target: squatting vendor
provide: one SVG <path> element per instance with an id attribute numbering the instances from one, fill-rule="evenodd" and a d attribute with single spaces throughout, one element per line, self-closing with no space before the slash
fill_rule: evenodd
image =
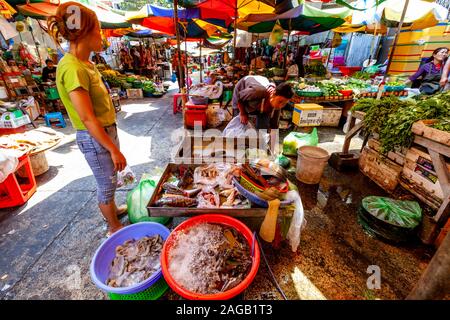
<path id="1" fill-rule="evenodd" d="M 241 124 L 247 124 L 249 115 L 256 115 L 256 129 L 278 129 L 279 123 L 280 111 L 289 101 L 293 97 L 294 93 L 291 87 L 288 83 L 282 83 L 276 86 L 263 76 L 246 76 L 237 83 L 234 90 L 232 102 L 234 115 L 237 116 L 239 113 Z"/>

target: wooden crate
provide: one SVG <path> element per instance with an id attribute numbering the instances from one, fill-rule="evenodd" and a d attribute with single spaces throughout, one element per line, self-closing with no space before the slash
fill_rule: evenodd
<path id="1" fill-rule="evenodd" d="M 416 185 L 420 186 L 424 194 L 432 198 L 431 202 L 442 202 L 444 198 L 444 194 L 437 175 L 434 168 L 431 158 L 428 153 L 424 152 L 417 148 L 413 147 L 406 153 L 405 164 L 402 173 L 405 178 Z M 447 163 L 447 168 L 450 172 L 450 163 Z"/>
<path id="2" fill-rule="evenodd" d="M 399 184 L 405 189 L 415 196 L 424 203 L 434 210 L 438 210 L 443 202 L 439 198 L 431 194 L 422 186 L 406 176 L 402 171 L 399 178 Z"/>
<path id="3" fill-rule="evenodd" d="M 430 125 L 431 125 L 437 121 L 435 120 L 423 120 L 417 122 L 413 124 L 412 128 L 412 132 L 417 135 L 422 136 L 429 139 L 445 145 L 450 146 L 450 133 L 430 127 Z"/>
<path id="4" fill-rule="evenodd" d="M 448 219 L 446 224 L 445 225 L 441 230 L 438 237 L 437 238 L 435 242 L 435 245 L 437 249 L 441 244 L 443 240 L 447 234 L 450 230 L 450 219 Z"/>
<path id="5" fill-rule="evenodd" d="M 339 123 L 342 115 L 343 109 L 338 107 L 324 107 L 323 109 L 321 125 L 322 126 L 336 127 L 339 126 Z"/>
<path id="6" fill-rule="evenodd" d="M 387 192 L 392 193 L 398 185 L 399 181 L 400 174 L 402 170 L 402 166 L 390 160 L 369 147 L 365 147 L 362 152 L 360 156 L 359 166 L 362 173 L 364 174 L 377 184 Z"/>
<path id="7" fill-rule="evenodd" d="M 392 152 L 392 151 L 387 154 L 387 158 L 400 165 L 403 166 L 405 161 L 405 155 L 399 152 Z M 368 140 L 368 146 L 374 150 L 379 153 L 381 148 L 381 145 L 379 140 L 372 138 Z"/>

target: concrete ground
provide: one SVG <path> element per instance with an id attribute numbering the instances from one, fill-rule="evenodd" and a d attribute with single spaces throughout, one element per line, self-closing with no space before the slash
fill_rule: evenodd
<path id="1" fill-rule="evenodd" d="M 302 235 L 299 251 L 294 254 L 286 242 L 278 248 L 263 244 L 264 252 L 279 284 L 289 299 L 404 299 L 416 282 L 432 257 L 433 251 L 418 243 L 405 246 L 390 245 L 366 234 L 357 221 L 357 209 L 362 198 L 369 195 L 384 195 L 383 191 L 358 172 L 343 174 L 327 167 L 320 185 L 314 187 L 299 185 L 304 205 L 307 223 Z M 96 249 L 105 238 L 106 227 L 97 208 L 95 182 L 89 168 L 75 142 L 74 130 L 69 127 L 60 131 L 65 134 L 64 141 L 56 148 L 46 153 L 51 170 L 37 178 L 38 190 L 25 206 L 0 211 L 0 298 L 5 299 L 107 299 L 106 295 L 94 286 L 89 276 L 89 264 Z M 123 152 L 138 178 L 169 162 L 174 143 L 171 139 L 172 133 L 183 125 L 181 114 L 172 115 L 171 94 L 162 98 L 127 101 L 118 115 L 119 135 Z M 271 281 L 267 268 L 261 259 L 260 269 L 253 283 L 240 297 L 246 299 L 278 299 L 282 298 Z M 345 136 L 340 129 L 320 128 L 320 145 L 331 152 L 340 150 Z M 369 266 L 379 266 L 381 273 L 381 289 L 369 290 L 366 283 L 369 276 L 367 270 Z M 130 188 L 117 190 L 117 203 L 123 203 Z M 359 150 L 361 139 L 356 138 L 350 148 Z M 180 299 L 175 293 L 169 291 L 164 299 Z M 246 222 L 257 230 L 261 220 Z M 180 221 L 175 219 L 171 227 Z"/>

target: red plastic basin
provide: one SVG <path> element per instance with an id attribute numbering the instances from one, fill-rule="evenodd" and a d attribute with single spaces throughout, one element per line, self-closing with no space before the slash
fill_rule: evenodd
<path id="1" fill-rule="evenodd" d="M 362 70 L 362 67 L 354 66 L 340 66 L 338 67 L 341 73 L 345 76 L 350 76 L 358 71 Z"/>
<path id="2" fill-rule="evenodd" d="M 231 227 L 235 229 L 242 234 L 248 243 L 250 248 L 252 248 L 253 242 L 253 234 L 247 226 L 238 220 L 228 216 L 216 214 L 204 214 L 188 219 L 176 227 L 166 240 L 163 247 L 161 255 L 161 265 L 163 276 L 170 287 L 178 294 L 184 298 L 192 300 L 225 300 L 233 298 L 245 290 L 251 283 L 256 275 L 257 274 L 260 262 L 260 251 L 257 240 L 255 240 L 253 263 L 250 271 L 246 278 L 238 285 L 231 289 L 221 293 L 205 295 L 189 291 L 185 289 L 175 281 L 169 272 L 169 263 L 168 258 L 170 251 L 174 244 L 176 234 L 181 231 L 186 230 L 200 223 L 213 223 Z"/>

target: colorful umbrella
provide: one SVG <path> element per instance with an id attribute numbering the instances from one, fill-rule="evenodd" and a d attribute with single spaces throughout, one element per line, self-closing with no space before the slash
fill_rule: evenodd
<path id="1" fill-rule="evenodd" d="M 307 34 L 313 34 L 329 30 L 337 27 L 341 25 L 346 21 L 343 19 L 351 13 L 350 9 L 344 8 L 321 10 L 307 4 L 303 4 L 287 11 L 281 14 L 250 14 L 238 21 L 238 28 L 254 33 L 263 33 L 270 32 L 278 20 L 284 30 L 290 30 L 301 31 Z"/>
<path id="2" fill-rule="evenodd" d="M 275 13 L 275 0 L 271 1 L 251 0 L 206 0 L 196 5 L 196 7 L 202 10 L 210 10 L 205 12 L 204 19 L 213 17 L 219 12 L 233 18 L 243 17 L 247 15 L 256 13 L 265 14 Z"/>
<path id="3" fill-rule="evenodd" d="M 4 0 L 0 0 L 0 15 L 7 19 L 11 19 L 13 14 L 17 13 L 15 9 Z"/>
<path id="4" fill-rule="evenodd" d="M 405 4 L 405 0 L 387 0 L 382 2 L 377 5 L 377 0 L 360 0 L 355 3 L 355 7 L 364 9 L 354 11 L 351 20 L 350 25 L 356 26 L 375 25 L 389 27 L 398 27 Z M 418 30 L 435 26 L 441 21 L 446 20 L 448 13 L 448 9 L 438 4 L 421 0 L 410 0 L 404 19 L 402 26 L 402 30 Z"/>
<path id="5" fill-rule="evenodd" d="M 179 20 L 178 29 L 181 35 L 186 38 L 204 38 L 214 36 L 224 38 L 228 38 L 232 37 L 226 31 L 227 22 L 232 20 L 222 14 L 222 19 L 220 19 L 221 14 L 217 13 L 216 18 L 203 19 L 202 10 L 195 8 L 184 9 L 178 10 L 178 14 Z M 147 5 L 138 12 L 128 15 L 127 18 L 128 22 L 138 23 L 143 26 L 169 35 L 173 35 L 176 33 L 175 26 L 174 13 L 172 9 L 164 8 L 152 5 Z"/>

